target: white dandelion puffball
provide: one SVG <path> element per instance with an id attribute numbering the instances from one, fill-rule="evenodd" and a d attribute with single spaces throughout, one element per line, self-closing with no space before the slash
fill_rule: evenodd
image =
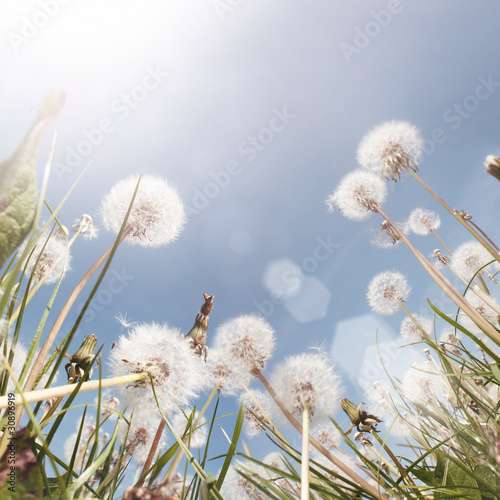
<path id="1" fill-rule="evenodd" d="M 401 273 L 397 272 L 386 271 L 378 274 L 372 279 L 369 285 L 367 295 L 369 304 L 373 311 L 383 315 L 391 315 L 398 311 L 401 303 L 406 301 L 409 295 L 411 288 L 408 284 L 405 277 Z"/>
<path id="2" fill-rule="evenodd" d="M 326 202 L 331 212 L 335 206 L 349 219 L 360 221 L 368 218 L 372 212 L 376 212 L 377 208 L 381 205 L 386 198 L 387 194 L 387 187 L 384 181 L 374 174 L 358 169 L 348 174 L 342 179 L 334 193 L 327 198 Z"/>
<path id="3" fill-rule="evenodd" d="M 215 386 L 222 394 L 230 396 L 236 394 L 241 391 L 243 387 L 248 386 L 253 378 L 253 376 L 245 365 L 228 357 L 227 352 L 217 348 L 212 348 L 207 359 L 207 387 L 213 388 Z"/>
<path id="4" fill-rule="evenodd" d="M 138 407 L 134 409 L 130 427 L 124 419 L 120 419 L 118 426 L 118 435 L 120 442 L 124 442 L 126 437 L 126 444 L 125 451 L 139 463 L 144 463 L 147 458 L 161 420 L 159 412 L 155 412 L 149 411 L 145 408 Z M 157 452 L 166 449 L 167 442 L 164 431 L 161 437 L 158 446 Z"/>
<path id="5" fill-rule="evenodd" d="M 67 243 L 66 235 L 61 232 L 60 228 L 55 228 L 51 235 L 48 230 L 42 235 L 35 247 L 26 265 L 26 271 L 29 276 L 30 274 L 39 279 L 45 279 L 44 283 L 49 284 L 57 282 L 61 276 L 70 270 L 71 255 Z M 19 248 L 19 254 L 23 253 L 26 242 Z"/>
<path id="6" fill-rule="evenodd" d="M 424 336 L 418 326 L 414 323 L 410 317 L 406 317 L 401 323 L 400 330 L 401 337 L 407 342 L 410 343 L 419 342 L 423 340 Z M 432 321 L 430 318 L 417 314 L 413 314 L 413 316 L 416 321 L 425 332 L 430 335 L 432 331 Z"/>
<path id="7" fill-rule="evenodd" d="M 136 406 L 147 407 L 155 411 L 157 407 L 151 385 L 151 377 L 162 410 L 167 413 L 179 405 L 186 406 L 191 399 L 195 397 L 204 385 L 205 373 L 204 364 L 196 354 L 187 340 L 181 337 L 179 330 L 163 325 L 152 323 L 137 325 L 125 335 L 120 336 L 115 348 L 110 353 L 110 365 L 113 376 L 121 376 L 136 373 L 147 372 L 151 375 L 139 381 L 121 385 L 117 387 L 119 394 L 129 403 Z"/>
<path id="8" fill-rule="evenodd" d="M 477 271 L 477 276 L 482 276 L 490 271 L 491 266 L 487 266 L 479 272 L 479 269 L 489 262 L 490 262 L 494 259 L 487 250 L 477 241 L 470 241 L 459 246 L 454 252 L 451 261 L 451 267 L 466 280 L 471 280 Z"/>
<path id="9" fill-rule="evenodd" d="M 476 287 L 473 289 L 469 289 L 466 294 L 465 297 L 469 303 L 482 317 L 495 326 L 498 326 L 499 319 L 500 303 L 494 297 L 485 294 Z M 482 333 L 481 329 L 464 313 L 459 318 L 461 324 L 471 332 L 477 335 L 481 335 Z"/>
<path id="10" fill-rule="evenodd" d="M 311 428 L 311 435 L 325 448 L 330 451 L 338 448 L 342 440 L 342 436 L 335 426 L 332 424 L 330 420 L 326 420 L 319 423 L 315 423 Z M 319 456 L 321 453 L 317 450 L 313 448 L 312 453 L 315 456 Z"/>
<path id="11" fill-rule="evenodd" d="M 404 374 L 402 388 L 404 394 L 406 398 L 413 402 L 424 402 L 429 404 L 433 404 L 437 398 L 444 394 L 449 388 L 444 375 L 440 373 L 434 364 L 429 361 L 422 363 L 416 363 Z"/>
<path id="12" fill-rule="evenodd" d="M 263 369 L 267 361 L 271 356 L 275 347 L 274 331 L 268 323 L 262 317 L 255 315 L 241 315 L 226 322 L 217 328 L 215 336 L 215 348 L 225 355 L 230 362 L 232 367 L 235 368 L 239 365 L 244 366 L 246 370 Z"/>
<path id="13" fill-rule="evenodd" d="M 91 216 L 87 214 L 82 214 L 81 218 L 76 220 L 72 228 L 73 232 L 81 234 L 85 238 L 90 240 L 97 237 L 97 230 L 94 225 Z"/>
<path id="14" fill-rule="evenodd" d="M 423 147 L 423 140 L 418 130 L 411 124 L 407 122 L 394 120 L 394 121 L 385 122 L 372 129 L 362 140 L 358 148 L 357 157 L 358 162 L 362 167 L 379 175 L 386 164 L 391 164 L 402 173 L 400 163 L 406 157 L 410 157 L 413 161 L 417 162 L 421 155 Z"/>
<path id="15" fill-rule="evenodd" d="M 422 235 L 424 236 L 438 229 L 441 223 L 439 215 L 432 211 L 420 208 L 416 208 L 411 212 L 408 220 L 408 224 L 411 231 L 418 235 Z"/>
<path id="16" fill-rule="evenodd" d="M 149 175 L 145 175 L 141 178 L 139 187 L 128 221 L 128 227 L 132 228 L 131 232 L 126 239 L 130 244 L 137 244 L 147 247 L 156 247 L 168 244 L 177 238 L 183 228 L 186 218 L 184 206 L 175 188 L 164 179 L 160 177 Z M 102 201 L 100 210 L 105 229 L 118 233 L 125 217 L 140 177 L 136 175 L 122 180 L 116 183 Z"/>
<path id="17" fill-rule="evenodd" d="M 269 416 L 271 409 L 271 402 L 267 393 L 257 390 L 251 390 L 243 394 L 241 401 L 245 409 L 245 431 L 248 437 L 252 438 L 264 430 L 266 424 L 270 425 Z"/>
<path id="18" fill-rule="evenodd" d="M 293 414 L 301 414 L 306 405 L 310 415 L 318 419 L 332 415 L 340 406 L 341 389 L 339 375 L 334 371 L 333 366 L 324 353 L 305 353 L 287 358 L 277 366 L 271 376 L 270 383 L 285 406 Z"/>

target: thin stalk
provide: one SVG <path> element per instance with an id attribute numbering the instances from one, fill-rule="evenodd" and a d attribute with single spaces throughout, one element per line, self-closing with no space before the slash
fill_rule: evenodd
<path id="1" fill-rule="evenodd" d="M 408 475 L 406 471 L 392 451 L 380 437 L 375 429 L 372 434 L 389 456 L 393 462 L 396 466 L 399 472 L 404 479 L 407 484 L 415 488 L 414 492 L 415 491 L 419 497 L 419 498 L 423 498 L 420 492 L 416 487 L 415 483 Z"/>
<path id="2" fill-rule="evenodd" d="M 488 237 L 484 231 L 482 231 L 480 227 L 471 220 L 469 218 L 468 223 L 470 224 L 474 226 L 474 227 L 496 250 L 498 253 L 500 250 L 500 248 Z"/>
<path id="3" fill-rule="evenodd" d="M 51 388 L 38 390 L 27 392 L 23 392 L 24 395 L 16 394 L 14 405 L 21 406 L 27 403 L 31 403 L 59 397 L 71 394 L 76 387 L 72 384 Z M 148 372 L 141 372 L 143 373 L 133 374 L 105 379 L 85 382 L 82 383 L 79 392 L 84 392 L 94 390 L 100 387 L 109 387 L 134 382 L 148 376 Z M 2 396 L 0 399 L 0 410 L 8 407 L 8 396 Z"/>
<path id="4" fill-rule="evenodd" d="M 166 484 L 172 481 L 183 455 L 183 450 L 179 448 L 166 473 L 163 479 L 162 483 Z M 200 411 L 196 419 L 192 425 L 192 428 L 196 429 L 196 428 L 200 422 L 203 415 L 208 408 L 211 402 L 217 393 L 217 386 L 215 386 L 211 392 L 204 405 Z M 186 445 L 190 436 L 191 431 L 184 437 L 183 441 Z M 144 469 L 141 476 L 145 473 Z"/>
<path id="5" fill-rule="evenodd" d="M 159 424 L 154 438 L 146 460 L 143 467 L 141 474 L 142 479 L 140 481 L 136 486 L 142 486 L 146 478 L 146 473 L 150 468 L 154 458 L 156 454 L 157 448 L 166 425 L 165 421 L 166 420 L 162 419 Z"/>
<path id="6" fill-rule="evenodd" d="M 309 442 L 350 478 L 362 488 L 369 493 L 380 500 L 388 500 L 387 496 L 380 492 L 375 487 L 371 485 L 343 463 L 325 448 L 314 438 L 310 435 Z M 259 369 L 255 368 L 251 371 L 261 382 L 287 419 L 301 435 L 303 432 L 302 425 L 297 421 L 281 401 L 272 387 Z"/>
<path id="7" fill-rule="evenodd" d="M 458 211 L 453 209 L 433 190 L 413 171 L 409 168 L 406 168 L 406 171 L 433 197 L 465 228 L 479 241 L 498 262 L 500 262 L 500 256 L 498 252 L 500 250 L 487 238 L 485 239 L 475 228 L 480 229 L 473 223 L 472 223 L 476 228 L 471 227 Z"/>
<path id="8" fill-rule="evenodd" d="M 379 206 L 375 210 L 386 220 L 392 224 L 393 228 L 400 238 L 412 252 L 424 268 L 439 286 L 452 300 L 458 307 L 462 309 L 481 330 L 496 343 L 500 345 L 500 333 L 473 308 L 470 305 L 441 272 L 432 265 L 413 245 L 404 233 L 400 229 L 383 211 Z"/>
<path id="9" fill-rule="evenodd" d="M 301 467 L 301 500 L 309 500 L 309 430 L 309 416 L 307 404 L 305 404 L 303 409 L 302 418 L 302 444 Z"/>
<path id="10" fill-rule="evenodd" d="M 450 255 L 453 255 L 453 253 L 449 248 L 438 234 L 434 229 L 431 229 L 431 231 L 443 246 Z"/>
<path id="11" fill-rule="evenodd" d="M 115 241 L 101 256 L 92 266 L 76 286 L 64 305 L 46 339 L 34 364 L 24 387 L 24 391 L 31 391 L 42 368 L 48 354 L 63 323 L 77 298 L 83 289 L 98 269 L 108 258 L 115 246 Z M 118 246 L 127 237 L 133 228 L 126 228 L 123 232 L 119 241 Z"/>

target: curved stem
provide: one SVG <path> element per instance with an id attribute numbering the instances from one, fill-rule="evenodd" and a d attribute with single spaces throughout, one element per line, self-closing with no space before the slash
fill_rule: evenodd
<path id="1" fill-rule="evenodd" d="M 309 417 L 307 404 L 305 404 L 303 409 L 302 420 L 302 443 L 301 466 L 301 500 L 309 500 Z"/>

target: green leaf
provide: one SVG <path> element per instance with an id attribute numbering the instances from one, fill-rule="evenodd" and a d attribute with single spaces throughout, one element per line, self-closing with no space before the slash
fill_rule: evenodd
<path id="1" fill-rule="evenodd" d="M 465 466 L 460 466 L 456 461 L 451 459 L 447 454 L 441 451 L 435 451 L 438 458 L 435 473 L 435 477 L 439 480 L 441 485 L 446 487 L 444 491 L 436 492 L 435 499 L 445 499 L 450 496 L 457 498 L 462 498 L 470 500 L 482 500 L 482 496 L 479 489 L 477 482 Z"/>
<path id="2" fill-rule="evenodd" d="M 39 113 L 33 125 L 23 141 L 11 158 L 0 162 L 0 268 L 5 263 L 10 255 L 22 242 L 31 230 L 37 207 L 36 158 L 40 146 L 50 125 L 64 104 L 64 93 L 56 90 L 50 90 L 45 93 Z"/>
<path id="3" fill-rule="evenodd" d="M 35 500 L 42 499 L 43 485 L 43 480 L 41 470 L 36 458 L 32 450 L 29 436 L 25 427 L 16 432 L 10 442 L 6 453 L 0 460 L 0 497 L 3 500 L 24 500 L 28 498 Z"/>

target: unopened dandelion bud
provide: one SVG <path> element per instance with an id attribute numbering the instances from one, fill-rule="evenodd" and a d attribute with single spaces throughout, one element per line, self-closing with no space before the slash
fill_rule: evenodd
<path id="1" fill-rule="evenodd" d="M 91 366 L 96 359 L 95 350 L 97 343 L 97 337 L 92 334 L 86 337 L 85 337 L 81 345 L 75 353 L 71 356 L 67 354 L 63 355 L 71 362 L 66 365 L 66 369 L 68 376 L 68 380 L 75 381 L 83 377 L 86 370 L 89 369 L 86 380 L 90 380 L 92 374 L 92 370 Z"/>
<path id="2" fill-rule="evenodd" d="M 370 414 L 365 410 L 363 408 L 363 403 L 356 405 L 346 398 L 341 399 L 341 407 L 347 415 L 351 423 L 351 428 L 344 434 L 348 435 L 355 426 L 359 432 L 369 432 L 376 429 L 376 424 L 383 421 L 376 416 Z"/>
<path id="3" fill-rule="evenodd" d="M 200 357 L 204 351 L 205 354 L 204 358 L 206 362 L 208 350 L 206 343 L 206 339 L 209 322 L 209 316 L 213 308 L 213 301 L 214 295 L 208 295 L 204 293 L 203 294 L 205 301 L 195 319 L 195 323 L 189 332 L 187 336 L 188 341 L 191 342 L 193 348 Z"/>
<path id="4" fill-rule="evenodd" d="M 500 158 L 493 155 L 488 155 L 484 163 L 487 173 L 491 175 L 500 181 Z"/>

